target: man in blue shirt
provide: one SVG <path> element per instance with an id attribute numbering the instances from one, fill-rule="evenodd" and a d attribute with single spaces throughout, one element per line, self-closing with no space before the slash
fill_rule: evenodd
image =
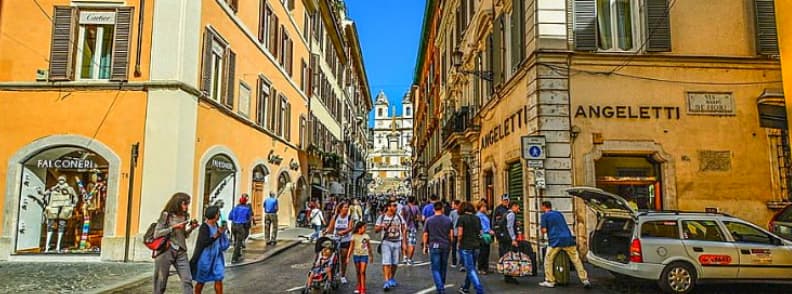
<path id="1" fill-rule="evenodd" d="M 430 198 L 430 203 L 424 206 L 423 211 L 422 209 L 423 220 L 424 222 L 430 217 L 434 215 L 434 203 L 438 202 L 440 198 L 436 195 L 431 195 Z"/>
<path id="2" fill-rule="evenodd" d="M 232 233 L 234 236 L 234 249 L 231 262 L 235 263 L 239 262 L 241 255 L 241 249 L 243 246 L 246 236 L 246 230 L 252 219 L 252 212 L 249 205 L 247 205 L 247 197 L 240 197 L 239 204 L 234 207 L 229 214 L 228 220 L 232 222 Z"/>
<path id="3" fill-rule="evenodd" d="M 278 225 L 278 201 L 274 192 L 270 192 L 269 197 L 265 200 L 263 204 L 265 213 L 265 240 L 267 240 L 267 245 L 276 245 L 277 241 Z"/>
<path id="4" fill-rule="evenodd" d="M 548 242 L 548 247 L 544 263 L 545 281 L 541 282 L 539 286 L 551 288 L 555 287 L 555 278 L 553 272 L 553 265 L 555 257 L 560 251 L 564 251 L 568 255 L 576 270 L 579 278 L 583 284 L 585 288 L 589 288 L 591 285 L 587 277 L 587 273 L 583 266 L 578 254 L 574 239 L 567 225 L 565 218 L 560 212 L 552 210 L 552 203 L 548 201 L 543 201 L 541 205 L 544 213 L 541 217 L 541 229 L 542 233 L 547 234 Z"/>

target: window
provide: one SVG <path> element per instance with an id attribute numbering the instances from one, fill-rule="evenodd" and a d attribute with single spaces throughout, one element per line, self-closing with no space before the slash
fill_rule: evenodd
<path id="1" fill-rule="evenodd" d="M 301 90 L 307 95 L 309 95 L 308 92 L 309 86 L 308 77 L 310 76 L 308 72 L 308 67 L 304 59 L 301 59 L 300 83 Z"/>
<path id="2" fill-rule="evenodd" d="M 303 36 L 305 40 L 309 40 L 311 24 L 311 18 L 307 11 L 306 11 L 304 15 L 303 34 Z"/>
<path id="3" fill-rule="evenodd" d="M 381 117 L 383 116 L 383 109 L 381 108 L 379 109 L 378 110 L 378 116 Z"/>
<path id="4" fill-rule="evenodd" d="M 223 96 L 222 89 L 228 81 L 223 79 L 224 75 L 231 72 L 224 68 L 231 64 L 226 60 L 227 52 L 227 45 L 214 31 L 207 29 L 205 34 L 204 55 L 202 82 L 202 89 L 210 99 L 220 102 Z"/>
<path id="5" fill-rule="evenodd" d="M 277 59 L 279 52 L 278 48 L 279 40 L 279 23 L 278 19 L 275 15 L 271 15 L 269 19 L 268 30 L 268 34 L 269 44 L 268 49 L 273 56 Z"/>
<path id="6" fill-rule="evenodd" d="M 641 226 L 641 238 L 662 238 L 679 239 L 679 231 L 678 226 L 676 221 L 650 221 L 644 222 Z"/>
<path id="7" fill-rule="evenodd" d="M 411 113 L 411 109 L 410 107 L 406 107 L 405 111 L 405 115 L 407 116 L 411 116 L 412 115 Z"/>
<path id="8" fill-rule="evenodd" d="M 263 77 L 259 77 L 258 81 L 258 85 L 257 113 L 256 123 L 261 127 L 266 127 L 268 115 L 267 107 L 269 102 L 270 92 L 270 86 Z"/>
<path id="9" fill-rule="evenodd" d="M 683 231 L 683 237 L 687 240 L 708 241 L 721 242 L 726 241 L 716 221 L 683 221 L 682 225 Z"/>
<path id="10" fill-rule="evenodd" d="M 278 106 L 280 99 L 277 99 L 278 93 L 275 88 L 271 88 L 270 96 L 271 98 L 267 107 L 267 111 L 269 119 L 267 128 L 271 131 L 276 131 L 276 123 L 278 120 L 277 116 L 278 112 L 276 110 Z"/>
<path id="11" fill-rule="evenodd" d="M 273 18 L 275 17 L 271 7 L 267 4 L 265 0 L 262 0 L 260 6 L 259 28 L 258 33 L 258 41 L 266 47 L 270 49 L 269 44 L 270 36 L 271 32 L 270 28 L 272 24 Z"/>
<path id="12" fill-rule="evenodd" d="M 743 223 L 735 222 L 723 221 L 726 227 L 736 242 L 752 243 L 774 245 L 777 240 L 764 232 L 752 226 Z"/>
<path id="13" fill-rule="evenodd" d="M 79 10 L 74 7 L 56 6 L 52 20 L 53 24 L 53 31 L 50 57 L 49 76 L 50 81 L 81 79 L 107 79 L 119 81 L 127 80 L 130 45 L 129 39 L 131 32 L 133 13 L 133 7 L 123 7 L 105 10 Z"/>
<path id="14" fill-rule="evenodd" d="M 285 137 L 287 116 L 288 102 L 285 96 L 280 95 L 280 100 L 278 112 L 278 122 L 276 127 L 276 131 L 277 135 Z"/>
<path id="15" fill-rule="evenodd" d="M 636 33 L 634 23 L 633 7 L 634 3 L 630 0 L 597 0 L 597 25 L 599 34 L 598 43 L 600 50 L 607 50 L 630 51 L 635 49 L 634 39 Z"/>
<path id="16" fill-rule="evenodd" d="M 306 147 L 306 141 L 307 133 L 306 135 L 307 127 L 307 121 L 305 117 L 301 115 L 300 118 L 299 132 L 299 136 L 298 141 L 299 139 L 299 145 L 302 149 Z"/>
<path id="17" fill-rule="evenodd" d="M 240 82 L 239 93 L 239 99 L 238 112 L 245 117 L 249 117 L 250 105 L 250 101 L 251 91 L 249 87 L 244 82 Z"/>

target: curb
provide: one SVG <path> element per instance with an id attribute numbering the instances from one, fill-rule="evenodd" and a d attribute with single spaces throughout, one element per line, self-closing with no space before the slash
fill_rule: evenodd
<path id="1" fill-rule="evenodd" d="M 98 294 L 109 293 L 126 290 L 134 287 L 142 283 L 147 280 L 152 278 L 152 273 L 144 273 L 133 277 L 126 281 L 92 291 L 88 291 L 85 293 Z M 229 265 L 225 268 L 232 268 L 244 266 L 262 262 L 302 243 L 300 240 L 287 240 L 285 245 L 280 248 L 274 249 L 265 253 L 259 258 L 247 262 Z"/>

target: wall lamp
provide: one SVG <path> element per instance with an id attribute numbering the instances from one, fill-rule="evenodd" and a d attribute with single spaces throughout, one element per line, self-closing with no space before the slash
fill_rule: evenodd
<path id="1" fill-rule="evenodd" d="M 492 71 L 470 71 L 461 69 L 463 54 L 463 52 L 458 49 L 452 53 L 452 63 L 458 72 L 465 74 L 471 74 L 489 82 L 493 82 L 493 75 Z"/>

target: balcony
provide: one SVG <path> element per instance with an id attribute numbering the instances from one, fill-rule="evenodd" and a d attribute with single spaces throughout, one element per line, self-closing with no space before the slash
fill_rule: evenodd
<path id="1" fill-rule="evenodd" d="M 478 126 L 473 124 L 473 119 L 476 113 L 476 109 L 471 106 L 463 106 L 456 111 L 448 115 L 443 123 L 443 126 L 441 136 L 444 144 L 453 144 L 453 140 L 456 140 L 457 137 L 464 137 L 465 133 L 471 131 L 478 131 Z"/>

